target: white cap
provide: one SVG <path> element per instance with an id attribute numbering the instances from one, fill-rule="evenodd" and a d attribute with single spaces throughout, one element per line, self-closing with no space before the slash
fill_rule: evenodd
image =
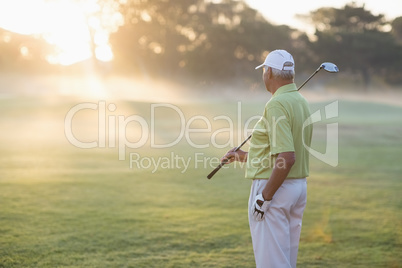
<path id="1" fill-rule="evenodd" d="M 274 50 L 268 54 L 263 64 L 259 65 L 254 69 L 258 69 L 264 66 L 268 66 L 279 70 L 294 70 L 295 63 L 291 54 L 284 50 Z"/>

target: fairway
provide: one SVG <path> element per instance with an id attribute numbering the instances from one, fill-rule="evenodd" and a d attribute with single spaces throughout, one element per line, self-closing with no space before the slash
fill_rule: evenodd
<path id="1" fill-rule="evenodd" d="M 209 161 L 222 156 L 231 147 L 217 148 L 194 148 L 184 136 L 177 144 L 168 148 L 152 148 L 150 136 L 144 145 L 137 149 L 126 148 L 123 160 L 119 160 L 118 142 L 113 148 L 108 137 L 104 148 L 81 149 L 71 144 L 65 136 L 65 121 L 68 110 L 82 102 L 73 98 L 0 98 L 0 170 L 0 267 L 243 267 L 255 267 L 247 216 L 247 205 L 250 183 L 244 177 L 244 170 L 241 166 L 223 168 L 209 181 L 206 176 L 216 164 Z M 312 157 L 308 189 L 308 203 L 305 211 L 297 267 L 401 267 L 402 259 L 402 167 L 400 160 L 402 153 L 402 107 L 373 103 L 339 101 L 339 116 L 314 125 L 313 148 L 325 154 L 327 123 L 339 123 L 339 163 L 335 168 Z M 217 102 L 207 103 L 200 102 L 176 104 L 188 123 L 192 116 L 202 115 L 211 120 L 213 130 L 226 126 L 224 120 L 214 120 L 214 117 L 226 115 L 234 119 L 234 146 L 244 138 L 236 131 L 250 118 L 261 114 L 266 101 L 241 103 L 241 119 L 238 113 L 238 103 Z M 98 123 L 100 105 L 98 101 L 88 101 L 97 105 L 97 110 L 85 110 L 73 117 L 72 131 L 77 139 L 86 143 L 97 141 L 99 146 Z M 156 129 L 155 144 L 166 144 L 177 139 L 181 128 L 178 112 L 165 107 L 155 111 Z M 110 130 L 112 120 L 116 120 L 116 141 L 121 131 L 118 116 L 139 115 L 148 123 L 152 115 L 151 102 L 107 101 L 117 106 L 115 111 L 106 110 L 107 129 Z M 143 133 L 138 124 L 127 125 L 125 137 L 132 142 L 138 141 Z M 211 143 L 211 132 L 191 134 L 192 141 L 198 145 Z M 311 111 L 322 110 L 330 102 L 311 103 Z M 228 132 L 215 136 L 218 145 L 228 142 Z M 191 128 L 207 128 L 199 119 L 191 124 Z M 145 158 L 150 161 L 133 162 L 131 156 Z M 176 165 L 160 164 L 171 159 L 178 159 Z M 157 168 L 150 159 L 161 160 Z M 187 169 L 179 159 L 188 159 Z M 197 158 L 206 160 L 207 164 L 197 162 Z"/>

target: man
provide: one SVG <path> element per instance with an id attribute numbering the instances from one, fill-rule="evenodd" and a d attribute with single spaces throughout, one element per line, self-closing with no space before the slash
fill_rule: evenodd
<path id="1" fill-rule="evenodd" d="M 310 116 L 309 106 L 306 100 L 297 90 L 294 80 L 295 73 L 293 56 L 284 50 L 275 50 L 268 54 L 264 63 L 255 68 L 263 68 L 263 79 L 266 89 L 272 94 L 272 98 L 267 102 L 263 115 L 256 125 L 252 133 L 249 152 L 231 150 L 221 159 L 230 162 L 236 161 L 247 162 L 246 177 L 253 180 L 249 200 L 249 222 L 256 264 L 257 268 L 281 268 L 296 267 L 297 255 L 301 229 L 303 212 L 307 201 L 307 187 L 306 178 L 309 174 L 309 155 L 307 148 L 311 146 L 312 126 L 306 122 Z"/>

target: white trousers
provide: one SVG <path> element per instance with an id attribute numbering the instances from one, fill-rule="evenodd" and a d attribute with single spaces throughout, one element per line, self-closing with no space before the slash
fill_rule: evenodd
<path id="1" fill-rule="evenodd" d="M 269 210 L 265 215 L 264 220 L 258 222 L 254 220 L 251 213 L 254 203 L 255 197 L 262 192 L 268 180 L 253 180 L 249 201 L 249 222 L 255 259 L 257 268 L 295 268 L 296 266 L 299 242 L 302 223 L 302 218 L 307 200 L 307 182 L 305 178 L 303 179 L 286 179 L 274 195 Z"/>

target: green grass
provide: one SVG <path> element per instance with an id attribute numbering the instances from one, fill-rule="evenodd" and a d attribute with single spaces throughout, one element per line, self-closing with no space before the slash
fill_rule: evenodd
<path id="1" fill-rule="evenodd" d="M 211 148 L 194 149 L 184 140 L 174 147 L 165 149 L 150 149 L 148 145 L 138 149 L 127 149 L 127 160 L 118 162 L 117 148 L 79 149 L 69 144 L 64 135 L 64 118 L 69 108 L 78 103 L 70 100 L 21 99 L 0 100 L 0 124 L 2 131 L 0 138 L 0 267 L 255 267 L 247 219 L 247 204 L 250 182 L 244 179 L 242 167 L 232 167 L 221 170 L 210 182 L 206 177 L 212 167 L 195 166 L 194 154 L 199 153 L 206 157 L 220 156 L 230 147 L 218 149 Z M 402 259 L 402 183 L 400 157 L 402 153 L 402 108 L 370 103 L 339 102 L 339 118 L 327 122 L 339 122 L 339 166 L 331 167 L 313 158 L 308 186 L 308 203 L 305 213 L 297 267 L 401 267 Z M 192 157 L 190 168 L 183 173 L 181 168 L 158 169 L 154 174 L 150 169 L 129 168 L 128 153 L 138 153 L 142 156 L 169 157 L 172 151 L 175 155 Z M 187 120 L 198 113 L 211 119 L 213 131 L 225 122 L 213 121 L 213 116 L 229 114 L 236 118 L 237 104 L 194 104 L 180 105 Z M 74 130 L 77 137 L 91 141 L 97 137 L 97 116 L 95 111 L 85 111 L 74 119 Z M 160 130 L 156 138 L 157 142 L 170 141 L 178 136 L 174 114 L 165 112 L 157 116 Z M 149 119 L 151 106 L 146 103 L 115 102 L 118 108 L 114 115 L 121 113 L 125 115 L 139 114 Z M 250 117 L 261 113 L 265 103 L 247 103 L 242 106 L 241 124 Z M 327 121 L 315 125 L 314 145 L 319 151 L 324 148 Z M 210 142 L 208 134 L 192 134 L 193 140 L 201 144 Z M 324 107 L 325 103 L 312 104 L 313 110 Z M 128 139 L 131 131 L 138 131 L 138 126 L 132 126 L 127 133 Z M 223 135 L 217 138 L 223 145 L 227 137 Z"/>

